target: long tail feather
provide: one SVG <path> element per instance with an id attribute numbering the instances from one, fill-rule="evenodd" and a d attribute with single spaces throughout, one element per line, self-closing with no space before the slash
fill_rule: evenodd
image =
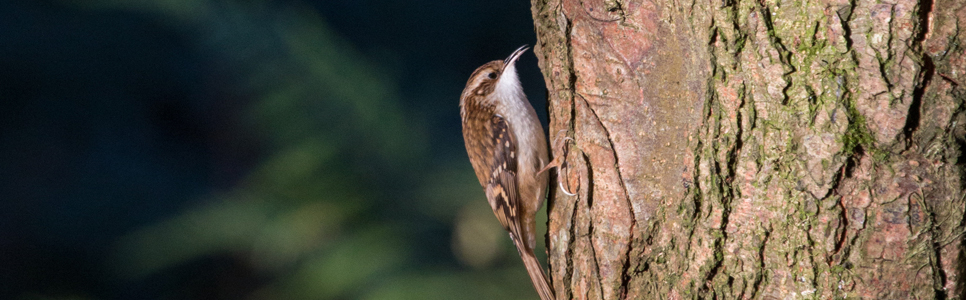
<path id="1" fill-rule="evenodd" d="M 555 294 L 545 274 L 541 265 L 532 251 L 523 246 L 519 240 L 515 240 L 515 244 L 525 266 L 534 287 L 542 300 L 555 300 Z"/>

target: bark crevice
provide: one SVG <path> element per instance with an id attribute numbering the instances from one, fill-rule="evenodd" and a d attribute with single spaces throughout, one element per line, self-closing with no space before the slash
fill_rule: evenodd
<path id="1" fill-rule="evenodd" d="M 929 230 L 930 246 L 930 253 L 929 262 L 934 274 L 934 281 L 935 299 L 940 300 L 948 299 L 948 295 L 944 288 L 947 284 L 947 275 L 945 269 L 941 266 L 943 245 L 938 237 L 941 237 L 943 232 L 938 222 L 935 210 L 925 199 L 924 195 L 920 194 L 920 200 L 921 204 L 926 206 L 930 226 Z M 910 201 L 913 201 L 913 197 L 909 196 Z"/>
<path id="2" fill-rule="evenodd" d="M 610 151 L 614 159 L 614 163 L 613 167 L 617 176 L 618 182 L 622 193 L 621 197 L 625 200 L 630 217 L 629 219 L 630 223 L 628 227 L 631 238 L 626 246 L 626 250 L 623 255 L 622 269 L 620 270 L 622 287 L 620 293 L 622 298 L 626 297 L 627 290 L 626 287 L 627 283 L 630 279 L 629 275 L 630 269 L 630 253 L 633 248 L 630 242 L 635 238 L 636 218 L 631 201 L 620 166 L 620 160 L 615 149 L 615 142 L 612 137 L 610 132 L 598 114 L 584 96 L 575 92 L 575 98 L 579 97 L 591 114 L 597 126 L 603 130 L 603 135 L 607 143 L 607 147 Z M 592 170 L 588 168 L 588 174 L 593 174 Z M 588 198 L 589 203 L 593 203 L 592 198 Z M 598 280 L 600 278 L 598 273 Z M 598 281 L 602 284 L 604 282 Z"/>
<path id="3" fill-rule="evenodd" d="M 588 234 L 586 238 L 591 241 L 588 248 L 593 259 L 594 274 L 596 278 L 596 286 L 598 289 L 598 295 L 603 297 L 604 293 L 603 288 L 603 279 L 600 273 L 600 264 L 598 255 L 593 241 L 595 234 L 594 218 L 591 215 L 588 219 Z M 588 187 L 586 197 L 588 214 L 593 214 L 594 198 L 594 172 L 589 158 L 585 153 L 583 158 L 587 165 L 586 168 L 586 174 Z"/>
<path id="4" fill-rule="evenodd" d="M 920 80 L 913 91 L 912 102 L 910 106 L 906 124 L 904 125 L 903 130 L 907 144 L 907 149 L 913 145 L 912 137 L 914 132 L 920 126 L 921 110 L 922 103 L 926 88 L 929 86 L 935 73 L 935 65 L 932 58 L 923 50 L 923 44 L 928 33 L 930 25 L 929 22 L 933 7 L 933 0 L 921 0 L 917 11 L 918 17 L 917 31 L 912 41 L 912 49 L 916 52 L 920 59 L 921 70 L 918 76 Z"/>

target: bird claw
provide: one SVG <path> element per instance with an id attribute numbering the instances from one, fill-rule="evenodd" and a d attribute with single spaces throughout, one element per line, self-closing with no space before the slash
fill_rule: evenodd
<path id="1" fill-rule="evenodd" d="M 565 195 L 570 196 L 576 196 L 576 193 L 572 193 L 566 190 L 563 185 L 562 180 L 561 182 L 558 178 L 558 185 L 560 189 Z"/>
<path id="2" fill-rule="evenodd" d="M 568 148 L 566 146 L 566 142 L 569 141 L 576 143 L 574 139 L 568 136 L 564 135 L 563 138 L 563 145 L 557 143 L 561 141 L 560 140 L 561 133 L 565 131 L 565 130 L 558 131 L 557 137 L 554 140 L 553 144 L 556 148 L 560 148 L 563 154 L 556 157 L 542 169 L 536 174 L 539 175 L 546 171 L 554 168 L 558 168 L 558 174 L 557 179 L 559 187 L 563 193 L 569 196 L 575 196 L 576 193 L 571 192 L 564 187 L 563 183 L 560 179 L 560 175 L 564 173 L 562 170 L 568 168 L 565 166 L 566 162 L 562 158 L 566 157 L 568 152 Z"/>

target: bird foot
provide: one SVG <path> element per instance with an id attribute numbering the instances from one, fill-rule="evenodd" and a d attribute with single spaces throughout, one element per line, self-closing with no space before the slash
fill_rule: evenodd
<path id="1" fill-rule="evenodd" d="M 563 193 L 569 196 L 575 196 L 576 194 L 568 190 L 564 185 L 565 180 L 561 180 L 561 178 L 566 172 L 567 166 L 566 159 L 568 152 L 567 142 L 569 141 L 575 143 L 575 139 L 562 134 L 566 134 L 566 130 L 560 130 L 555 138 L 553 143 L 554 149 L 558 149 L 561 154 L 557 156 L 542 169 L 537 174 L 538 176 L 544 172 L 554 168 L 558 168 L 558 174 L 557 179 L 559 187 Z M 561 141 L 561 135 L 563 135 L 563 139 Z"/>

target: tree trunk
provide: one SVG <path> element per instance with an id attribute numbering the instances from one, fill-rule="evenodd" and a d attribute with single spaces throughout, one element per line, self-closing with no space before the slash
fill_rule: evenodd
<path id="1" fill-rule="evenodd" d="M 538 41 L 535 50 L 548 88 L 552 152 L 567 162 L 558 172 L 562 185 L 576 196 L 555 190 L 550 205 L 548 232 L 550 274 L 559 299 L 823 299 L 846 298 L 881 299 L 962 299 L 966 267 L 963 243 L 966 128 L 966 4 L 961 0 L 818 0 L 731 0 L 690 2 L 673 0 L 531 0 Z"/>

